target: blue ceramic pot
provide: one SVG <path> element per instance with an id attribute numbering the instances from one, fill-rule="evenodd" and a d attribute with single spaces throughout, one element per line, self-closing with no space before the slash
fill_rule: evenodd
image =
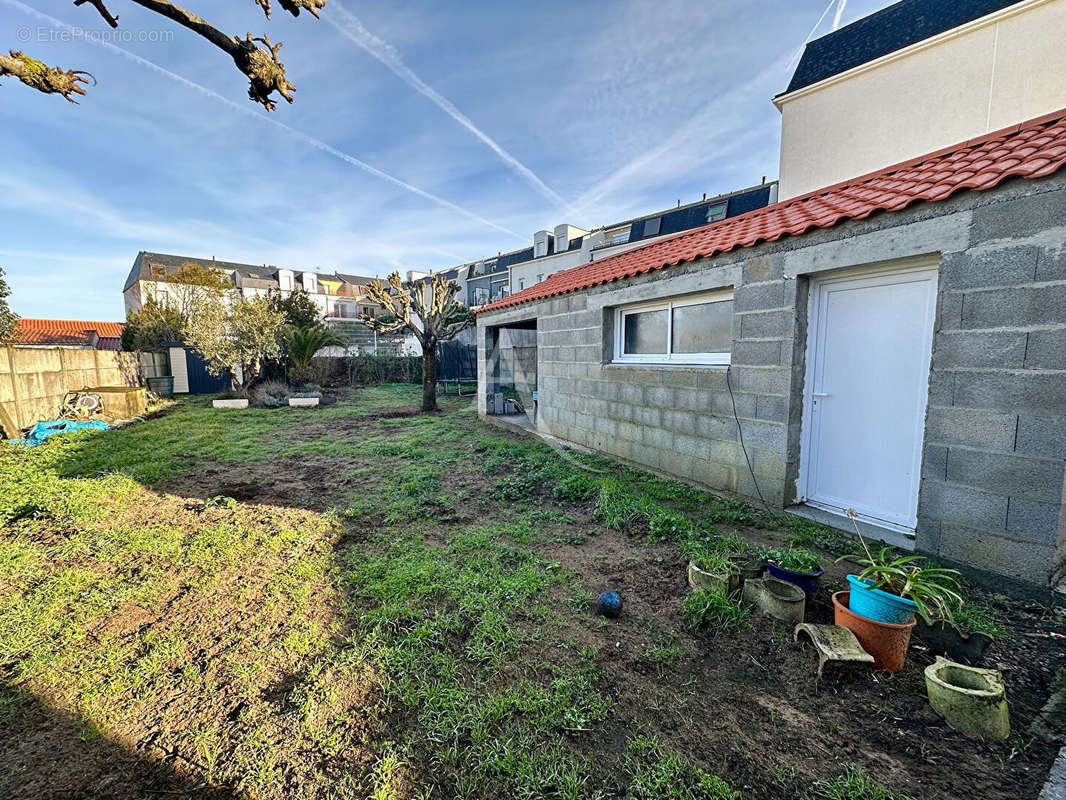
<path id="1" fill-rule="evenodd" d="M 850 588 L 849 610 L 859 615 L 875 621 L 905 626 L 913 621 L 918 607 L 913 601 L 879 589 L 872 588 L 872 584 L 853 575 L 846 575 Z"/>
<path id="2" fill-rule="evenodd" d="M 766 567 L 772 577 L 791 583 L 802 589 L 808 598 L 814 597 L 820 587 L 820 579 L 825 570 L 820 569 L 816 572 L 808 573 L 794 571 L 780 566 L 769 560 Z"/>

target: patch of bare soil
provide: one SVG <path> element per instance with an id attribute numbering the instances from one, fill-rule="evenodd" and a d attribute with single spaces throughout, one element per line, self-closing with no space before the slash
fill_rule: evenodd
<path id="1" fill-rule="evenodd" d="M 604 731 L 571 733 L 571 746 L 602 765 L 615 764 L 626 740 L 637 732 L 659 736 L 762 800 L 789 800 L 808 796 L 813 781 L 837 776 L 846 762 L 860 766 L 869 776 L 894 791 L 928 799 L 956 800 L 962 795 L 998 800 L 1037 798 L 1058 747 L 1033 738 L 1027 729 L 1050 694 L 1055 670 L 1066 664 L 1066 652 L 1042 633 L 1066 623 L 1062 615 L 1036 604 L 1011 607 L 1012 635 L 992 645 L 981 665 L 1003 670 L 1007 683 L 1014 736 L 1006 743 L 976 743 L 951 730 L 927 705 L 923 669 L 935 659 L 918 641 L 913 641 L 904 670 L 896 674 L 857 669 L 827 672 L 819 687 L 815 685 L 816 656 L 811 646 L 792 642 L 792 628 L 753 612 L 752 628 L 719 633 L 692 631 L 686 626 L 681 601 L 689 593 L 683 560 L 675 544 L 650 544 L 642 534 L 609 531 L 585 517 L 579 522 L 591 535 L 581 544 L 548 544 L 539 549 L 565 568 L 578 569 L 593 595 L 609 588 L 621 592 L 625 606 L 620 618 L 605 623 L 592 607 L 564 633 L 593 648 L 614 705 Z M 829 563 L 819 594 L 807 611 L 807 622 L 833 624 L 831 593 L 843 588 L 847 565 Z M 673 644 L 681 649 L 675 660 L 653 657 L 652 650 Z M 742 531 L 746 539 L 778 539 L 778 533 Z M 603 780 L 618 779 L 606 771 Z"/>

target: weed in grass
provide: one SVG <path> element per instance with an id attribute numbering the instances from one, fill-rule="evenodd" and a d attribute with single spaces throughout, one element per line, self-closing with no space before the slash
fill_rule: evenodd
<path id="1" fill-rule="evenodd" d="M 1009 632 L 1000 622 L 996 610 L 992 607 L 979 601 L 966 599 L 962 606 L 953 613 L 953 624 L 962 631 L 969 633 L 979 632 L 995 638 L 1006 636 Z"/>
<path id="2" fill-rule="evenodd" d="M 755 528 L 769 528 L 774 527 L 774 520 L 768 515 L 758 512 L 749 505 L 737 499 L 725 497 L 714 497 L 711 503 L 712 507 L 707 519 L 712 523 Z"/>
<path id="3" fill-rule="evenodd" d="M 602 482 L 594 512 L 594 518 L 609 528 L 615 530 L 621 530 L 640 516 L 648 511 L 649 504 L 636 496 L 618 480 L 610 478 Z"/>
<path id="4" fill-rule="evenodd" d="M 696 589 L 683 600 L 684 609 L 688 623 L 692 628 L 705 628 L 714 633 L 750 626 L 748 611 L 739 603 L 719 592 L 702 589 Z"/>
<path id="5" fill-rule="evenodd" d="M 790 547 L 797 547 L 816 548 L 827 551 L 837 556 L 854 554 L 857 550 L 858 544 L 853 538 L 836 530 L 804 518 L 793 515 L 778 515 L 777 520 L 780 526 L 792 531 L 788 541 Z"/>
<path id="6" fill-rule="evenodd" d="M 833 780 L 818 780 L 811 787 L 815 797 L 827 800 L 911 800 L 907 796 L 892 792 L 868 778 L 859 767 L 852 765 L 847 765 L 843 773 Z"/>
<path id="7" fill-rule="evenodd" d="M 629 741 L 626 747 L 625 764 L 631 775 L 627 793 L 627 800 L 661 800 L 666 797 L 675 800 L 740 800 L 742 793 L 733 789 L 722 779 L 686 761 L 678 754 L 666 751 L 656 740 L 643 736 L 637 736 Z"/>
<path id="8" fill-rule="evenodd" d="M 600 482 L 583 473 L 575 473 L 564 478 L 553 488 L 551 493 L 554 498 L 564 501 L 574 503 L 585 501 L 596 495 L 599 490 Z"/>
<path id="9" fill-rule="evenodd" d="M 649 519 L 649 534 L 651 539 L 655 541 L 682 540 L 688 539 L 695 534 L 695 526 L 689 518 L 676 512 L 661 510 L 651 515 Z"/>

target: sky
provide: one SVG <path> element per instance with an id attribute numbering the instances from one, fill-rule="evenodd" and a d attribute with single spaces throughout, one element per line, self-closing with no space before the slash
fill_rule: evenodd
<path id="1" fill-rule="evenodd" d="M 121 321 L 123 284 L 139 250 L 320 271 L 371 275 L 440 269 L 532 244 L 532 232 L 566 222 L 588 229 L 776 178 L 780 119 L 769 98 L 784 89 L 803 43 L 890 4 L 881 0 L 543 0 L 533 2 L 329 0 L 320 21 L 305 13 L 295 20 L 277 6 L 268 22 L 253 1 L 182 3 L 226 32 L 270 35 L 297 90 L 295 103 L 270 113 L 247 99 L 247 82 L 226 55 L 189 31 L 125 0 L 108 0 L 121 25 L 112 32 L 89 4 L 74 8 L 71 0 L 0 0 L 4 50 L 14 46 L 49 64 L 91 72 L 98 82 L 76 106 L 6 78 L 0 86 L 0 261 L 12 290 L 12 308 L 25 317 Z"/>

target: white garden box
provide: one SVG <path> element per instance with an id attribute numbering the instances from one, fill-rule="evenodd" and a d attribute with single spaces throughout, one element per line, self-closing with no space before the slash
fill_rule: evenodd
<path id="1" fill-rule="evenodd" d="M 249 400 L 246 398 L 242 399 L 217 399 L 212 401 L 213 408 L 242 409 L 247 409 L 249 406 Z"/>
<path id="2" fill-rule="evenodd" d="M 290 407 L 314 407 L 319 405 L 320 398 L 316 397 L 291 397 L 288 401 Z"/>

